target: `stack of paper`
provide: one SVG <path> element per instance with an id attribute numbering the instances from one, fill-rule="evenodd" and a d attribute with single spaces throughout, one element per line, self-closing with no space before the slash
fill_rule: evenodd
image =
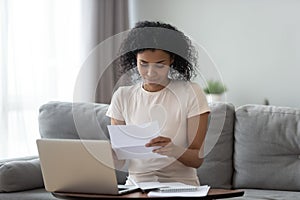
<path id="1" fill-rule="evenodd" d="M 160 135 L 159 126 L 157 121 L 152 122 L 140 125 L 107 125 L 109 131 L 112 147 L 117 155 L 118 159 L 124 159 L 141 158 L 139 159 L 148 158 L 156 158 L 167 157 L 162 155 L 154 153 L 152 151 L 154 147 L 145 147 L 145 144 L 149 142 L 152 139 Z"/>
<path id="2" fill-rule="evenodd" d="M 134 182 L 135 186 L 136 186 L 142 190 L 142 191 L 146 192 L 151 190 L 160 189 L 158 188 L 163 188 L 167 187 L 167 185 L 159 182 L 140 182 L 138 183 Z"/>
<path id="3" fill-rule="evenodd" d="M 173 190 L 169 190 L 172 192 L 167 192 L 167 191 L 162 189 L 160 192 L 160 190 L 154 191 L 150 191 L 148 194 L 149 197 L 200 197 L 205 196 L 207 195 L 210 188 L 210 186 L 206 185 L 202 185 L 204 186 L 193 186 L 197 188 L 192 190 L 186 186 L 179 187 L 177 186 L 172 186 L 168 188 L 171 189 L 175 189 Z"/>

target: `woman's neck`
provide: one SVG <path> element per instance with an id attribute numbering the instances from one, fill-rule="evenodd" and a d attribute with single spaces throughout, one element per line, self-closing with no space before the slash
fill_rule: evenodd
<path id="1" fill-rule="evenodd" d="M 169 78 L 165 83 L 158 84 L 154 83 L 143 83 L 143 87 L 146 91 L 151 92 L 157 92 L 163 89 L 169 84 L 170 80 Z"/>

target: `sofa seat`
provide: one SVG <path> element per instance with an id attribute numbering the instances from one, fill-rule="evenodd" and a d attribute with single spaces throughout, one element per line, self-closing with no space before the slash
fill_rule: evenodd
<path id="1" fill-rule="evenodd" d="M 38 189 L 28 190 L 24 191 L 16 192 L 0 193 L 0 199 L 3 200 L 56 200 L 59 198 L 54 197 L 51 193 L 47 192 L 44 188 L 40 188 Z"/>
<path id="2" fill-rule="evenodd" d="M 253 189 L 240 189 L 242 190 L 246 193 L 244 193 L 244 196 L 240 197 L 230 198 L 226 198 L 226 200 L 299 200 L 300 198 L 300 192 L 292 191 L 273 190 L 269 190 Z"/>

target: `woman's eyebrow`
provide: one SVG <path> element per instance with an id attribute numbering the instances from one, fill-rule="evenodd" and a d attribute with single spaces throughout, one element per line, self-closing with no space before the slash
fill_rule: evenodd
<path id="1" fill-rule="evenodd" d="M 161 63 L 165 62 L 165 60 L 161 60 L 156 62 L 154 63 Z M 150 62 L 140 59 L 140 61 L 145 63 L 149 63 Z"/>

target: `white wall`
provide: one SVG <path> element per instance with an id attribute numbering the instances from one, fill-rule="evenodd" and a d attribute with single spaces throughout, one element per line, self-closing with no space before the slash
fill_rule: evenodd
<path id="1" fill-rule="evenodd" d="M 215 63 L 228 89 L 227 95 L 227 101 L 232 103 L 237 106 L 250 103 L 263 104 L 265 98 L 268 99 L 271 105 L 296 107 L 300 107 L 300 0 L 131 0 L 131 9 L 132 26 L 136 21 L 143 20 L 160 20 L 174 25 L 204 47 L 208 52 Z"/>

